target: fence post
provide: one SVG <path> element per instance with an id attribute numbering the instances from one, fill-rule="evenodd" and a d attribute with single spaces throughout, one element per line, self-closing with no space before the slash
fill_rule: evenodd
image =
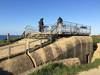
<path id="1" fill-rule="evenodd" d="M 27 40 L 25 38 L 25 44 L 24 42 L 25 50 L 26 52 L 27 48 Z"/>
<path id="2" fill-rule="evenodd" d="M 29 41 L 27 40 L 26 44 L 27 48 L 25 49 L 29 49 L 30 47 Z"/>
<path id="3" fill-rule="evenodd" d="M 28 40 L 28 50 L 30 47 L 30 42 Z"/>
<path id="4" fill-rule="evenodd" d="M 7 43 L 10 43 L 10 33 L 8 33 L 7 36 Z"/>
<path id="5" fill-rule="evenodd" d="M 8 59 L 10 59 L 11 53 L 11 48 L 9 44 L 8 49 Z"/>

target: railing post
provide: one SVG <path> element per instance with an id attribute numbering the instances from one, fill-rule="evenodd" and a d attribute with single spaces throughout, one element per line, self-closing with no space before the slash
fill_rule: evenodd
<path id="1" fill-rule="evenodd" d="M 28 50 L 30 47 L 30 42 L 28 40 Z"/>
<path id="2" fill-rule="evenodd" d="M 10 59 L 11 53 L 11 48 L 9 44 L 8 49 L 8 59 Z"/>
<path id="3" fill-rule="evenodd" d="M 31 48 L 30 47 L 28 39 L 27 42 L 27 49 Z"/>
<path id="4" fill-rule="evenodd" d="M 26 41 L 24 45 L 25 47 L 25 52 L 27 49 L 27 45 Z"/>
<path id="5" fill-rule="evenodd" d="M 90 25 L 90 31 L 89 29 L 90 32 L 90 36 L 91 34 L 91 27 Z"/>

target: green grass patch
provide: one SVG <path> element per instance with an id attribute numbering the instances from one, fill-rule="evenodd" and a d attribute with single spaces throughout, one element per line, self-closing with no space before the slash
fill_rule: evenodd
<path id="1" fill-rule="evenodd" d="M 79 72 L 84 71 L 90 70 L 88 69 L 98 68 L 98 67 L 100 64 L 100 59 L 96 59 L 98 60 L 95 60 L 95 62 L 87 64 L 83 64 L 78 66 L 66 66 L 62 64 L 55 63 L 51 63 L 41 69 L 37 70 L 30 74 L 28 75 L 75 75 Z"/>
<path id="2" fill-rule="evenodd" d="M 7 40 L 0 40 L 0 46 L 7 45 L 8 44 Z"/>
<path id="3" fill-rule="evenodd" d="M 0 40 L 0 44 L 6 43 L 8 41 L 4 40 Z"/>
<path id="4" fill-rule="evenodd" d="M 24 38 L 20 37 L 19 38 L 17 37 L 11 37 L 9 41 L 5 40 L 0 40 L 0 46 L 4 46 L 15 42 Z"/>
<path id="5" fill-rule="evenodd" d="M 93 42 L 95 44 L 100 42 L 100 36 L 94 36 L 96 35 L 92 36 Z"/>

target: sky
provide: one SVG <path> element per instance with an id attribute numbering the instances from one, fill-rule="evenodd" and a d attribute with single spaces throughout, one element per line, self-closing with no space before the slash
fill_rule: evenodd
<path id="1" fill-rule="evenodd" d="M 85 25 L 90 25 L 92 28 L 92 34 L 100 34 L 100 4 L 100 0 L 0 0 L 0 35 L 9 33 L 12 34 L 22 34 L 22 33 L 24 30 L 26 25 L 31 25 L 35 30 L 38 26 L 38 22 L 41 17 L 45 18 L 44 19 L 45 24 L 49 25 L 54 24 L 59 16 L 61 16 L 62 17 L 64 21 L 69 21 Z"/>

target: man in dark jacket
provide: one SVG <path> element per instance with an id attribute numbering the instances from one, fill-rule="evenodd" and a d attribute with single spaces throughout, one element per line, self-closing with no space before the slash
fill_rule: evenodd
<path id="1" fill-rule="evenodd" d="M 44 25 L 43 18 L 41 18 L 39 22 L 39 32 L 44 32 Z"/>
<path id="2" fill-rule="evenodd" d="M 63 23 L 63 20 L 60 16 L 57 21 L 57 23 Z"/>

